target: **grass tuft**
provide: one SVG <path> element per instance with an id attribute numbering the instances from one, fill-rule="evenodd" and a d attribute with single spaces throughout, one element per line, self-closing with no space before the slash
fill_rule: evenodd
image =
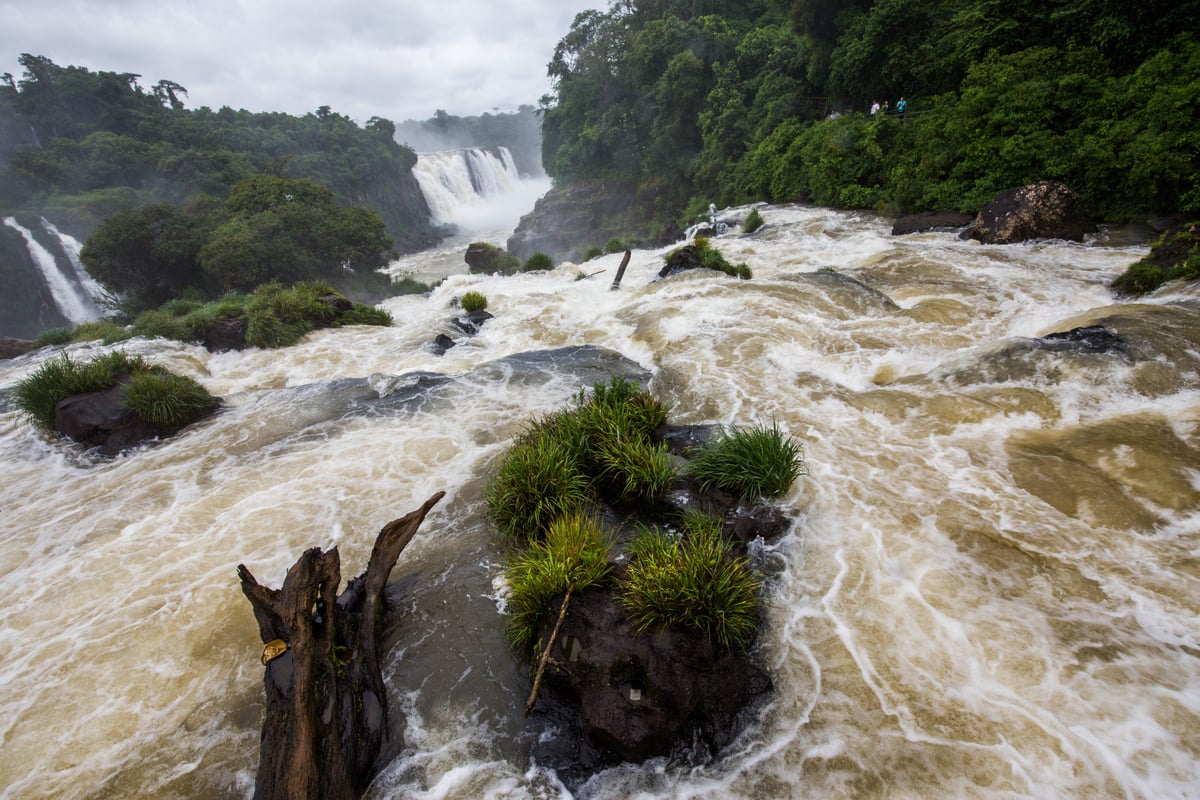
<path id="1" fill-rule="evenodd" d="M 748 234 L 752 233 L 761 228 L 765 221 L 757 208 L 753 208 L 748 214 L 743 225 L 744 232 Z"/>
<path id="2" fill-rule="evenodd" d="M 669 627 L 694 628 L 706 634 L 714 644 L 727 649 L 743 648 L 750 643 L 757 628 L 757 597 L 760 581 L 745 559 L 733 556 L 719 520 L 700 514 L 689 514 L 684 520 L 682 533 L 678 536 L 658 528 L 643 528 L 629 547 L 630 564 L 619 586 L 619 599 L 631 621 L 643 631 L 653 628 Z"/>
<path id="3" fill-rule="evenodd" d="M 735 428 L 723 431 L 719 436 L 692 459 L 687 468 L 687 475 L 697 482 L 702 491 L 715 487 L 745 498 L 776 497 L 788 491 L 796 478 L 807 473 L 801 444 L 782 432 L 776 424 L 769 426 L 761 425 L 748 429 Z"/>
<path id="4" fill-rule="evenodd" d="M 573 513 L 558 518 L 550 525 L 544 538 L 516 554 L 508 563 L 505 573 L 510 586 L 508 636 L 510 642 L 519 652 L 527 652 L 536 640 L 539 623 L 555 598 L 565 593 L 570 586 L 576 593 L 604 583 L 610 571 L 608 560 L 612 544 L 598 520 L 581 513 Z"/>
<path id="5" fill-rule="evenodd" d="M 31 375 L 17 384 L 14 391 L 15 404 L 38 425 L 47 429 L 54 429 L 55 408 L 60 401 L 70 396 L 109 389 L 121 377 L 147 368 L 141 357 L 132 357 L 121 351 L 114 351 L 87 362 L 75 362 L 66 353 L 45 362 Z"/>
<path id="6" fill-rule="evenodd" d="M 488 304 L 486 297 L 482 293 L 475 291 L 467 291 L 462 297 L 460 301 L 460 305 L 463 310 L 468 313 L 485 310 Z"/>
<path id="7" fill-rule="evenodd" d="M 158 369 L 146 369 L 133 373 L 132 380 L 125 391 L 125 403 L 138 417 L 160 430 L 167 431 L 177 430 L 201 418 L 214 408 L 217 401 L 202 385 L 189 377 L 177 375 Z"/>

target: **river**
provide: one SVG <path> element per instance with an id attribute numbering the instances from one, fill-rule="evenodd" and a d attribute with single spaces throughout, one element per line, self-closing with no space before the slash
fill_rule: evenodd
<path id="1" fill-rule="evenodd" d="M 1200 783 L 1200 295 L 1172 286 L 1138 303 L 1118 302 L 1106 286 L 1146 248 L 1113 240 L 980 247 L 943 231 L 895 238 L 882 217 L 794 206 L 765 206 L 759 233 L 713 240 L 728 259 L 751 267 L 749 282 L 700 271 L 657 280 L 664 251 L 636 251 L 618 290 L 609 289 L 621 255 L 514 277 L 451 274 L 430 294 L 388 300 L 395 325 L 318 331 L 288 350 L 214 354 L 178 342 L 137 340 L 118 345 L 194 378 L 225 400 L 225 411 L 164 443 L 101 462 L 43 434 L 0 399 L 0 709 L 0 798 L 243 798 L 252 795 L 262 712 L 261 640 L 234 571 L 240 562 L 273 587 L 306 547 L 340 548 L 344 579 L 362 571 L 378 528 L 446 490 L 394 570 L 386 668 L 395 723 L 405 742 L 371 787 L 370 798 L 569 798 L 553 774 L 532 764 L 521 710 L 529 675 L 505 646 L 496 580 L 504 554 L 481 515 L 483 482 L 510 439 L 532 418 L 561 408 L 610 369 L 639 370 L 679 423 L 776 424 L 803 442 L 809 471 L 780 502 L 795 524 L 769 554 L 768 621 L 757 650 L 777 689 L 761 716 L 715 762 L 693 768 L 664 761 L 604 771 L 575 793 L 586 798 L 1197 798 Z M 470 289 L 485 294 L 493 320 L 441 356 L 428 345 L 454 315 L 453 300 Z M 49 354 L 0 362 L 0 389 L 7 391 Z M 1103 326 L 1113 336 L 1071 344 L 1036 338 L 1084 326 Z M 588 345 L 545 360 L 518 355 Z M 73 344 L 73 359 L 105 348 Z"/>

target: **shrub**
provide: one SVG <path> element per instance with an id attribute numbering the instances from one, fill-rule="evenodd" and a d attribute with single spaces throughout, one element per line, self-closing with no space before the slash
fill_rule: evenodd
<path id="1" fill-rule="evenodd" d="M 603 584 L 610 571 L 608 559 L 612 544 L 597 519 L 578 513 L 574 513 L 557 518 L 552 522 L 543 541 L 535 542 L 512 558 L 504 571 L 510 587 L 508 602 L 509 615 L 508 636 L 510 643 L 521 652 L 528 651 L 536 639 L 541 618 L 551 606 L 552 601 L 570 588 L 577 592 Z"/>
<path id="2" fill-rule="evenodd" d="M 807 473 L 801 444 L 781 432 L 777 425 L 773 423 L 770 427 L 760 425 L 753 428 L 724 431 L 689 463 L 686 473 L 698 483 L 702 491 L 715 487 L 745 498 L 766 497 L 777 497 L 788 490 L 797 477 Z"/>
<path id="3" fill-rule="evenodd" d="M 745 233 L 752 233 L 761 228 L 765 221 L 757 208 L 753 208 L 746 217 L 743 227 Z"/>
<path id="4" fill-rule="evenodd" d="M 14 391 L 15 404 L 36 423 L 44 428 L 53 429 L 56 405 L 62 400 L 73 395 L 105 390 L 114 385 L 120 377 L 147 368 L 140 357 L 132 357 L 120 351 L 115 351 L 83 363 L 72 361 L 67 354 L 45 362 L 31 375 L 18 383 Z"/>
<path id="5" fill-rule="evenodd" d="M 618 252 L 622 252 L 627 249 L 629 249 L 625 242 L 620 237 L 611 237 L 606 243 L 602 251 L 606 254 Z"/>
<path id="6" fill-rule="evenodd" d="M 538 252 L 531 255 L 524 263 L 522 270 L 526 272 L 542 270 L 552 270 L 555 265 L 553 259 L 547 254 Z"/>
<path id="7" fill-rule="evenodd" d="M 733 557 L 719 520 L 699 514 L 689 514 L 684 520 L 682 535 L 677 536 L 657 528 L 643 528 L 629 547 L 630 564 L 619 586 L 619 599 L 630 618 L 642 631 L 657 627 L 689 627 L 703 631 L 716 645 L 729 649 L 740 648 L 749 644 L 757 627 L 756 596 L 761 583 L 744 558 Z"/>
<path id="8" fill-rule="evenodd" d="M 133 372 L 132 380 L 125 392 L 125 403 L 138 417 L 164 432 L 177 430 L 202 417 L 214 408 L 217 401 L 202 385 L 189 377 L 176 375 L 159 369 L 148 369 Z"/>
<path id="9" fill-rule="evenodd" d="M 460 305 L 465 312 L 470 313 L 477 311 L 481 311 L 487 309 L 487 299 L 483 294 L 475 291 L 468 291 L 461 298 Z"/>

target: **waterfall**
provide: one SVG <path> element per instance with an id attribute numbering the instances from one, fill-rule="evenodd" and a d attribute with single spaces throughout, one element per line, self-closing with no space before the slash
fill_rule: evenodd
<path id="1" fill-rule="evenodd" d="M 12 217 L 5 217 L 4 223 L 21 234 L 26 242 L 33 262 L 39 270 L 58 309 L 67 320 L 76 325 L 99 318 L 101 314 L 95 299 L 104 295 L 103 291 L 87 274 L 78 262 L 78 242 L 60 233 L 46 221 L 42 221 L 48 232 L 57 237 L 68 257 L 65 269 L 57 257 L 36 239 L 32 231 L 22 226 Z M 65 245 L 68 238 L 73 245 Z"/>
<path id="2" fill-rule="evenodd" d="M 504 227 L 512 229 L 521 215 L 532 207 L 534 200 L 549 188 L 547 179 L 522 179 L 509 149 L 503 147 L 490 148 L 469 148 L 421 154 L 412 170 L 430 208 L 433 222 L 462 231 L 470 231 Z"/>
<path id="3" fill-rule="evenodd" d="M 81 287 L 96 307 L 100 307 L 112 299 L 112 295 L 88 274 L 80 258 L 82 244 L 76 239 L 68 234 L 62 232 L 54 225 L 43 217 L 41 221 L 46 231 L 58 239 L 60 245 L 70 264 L 75 282 Z"/>

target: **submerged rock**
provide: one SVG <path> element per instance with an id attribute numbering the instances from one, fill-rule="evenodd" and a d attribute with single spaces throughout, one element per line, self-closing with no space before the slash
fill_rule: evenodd
<path id="1" fill-rule="evenodd" d="M 895 222 L 891 231 L 892 235 L 904 235 L 940 229 L 959 229 L 971 224 L 973 219 L 970 215 L 952 211 L 932 211 L 899 217 Z"/>

